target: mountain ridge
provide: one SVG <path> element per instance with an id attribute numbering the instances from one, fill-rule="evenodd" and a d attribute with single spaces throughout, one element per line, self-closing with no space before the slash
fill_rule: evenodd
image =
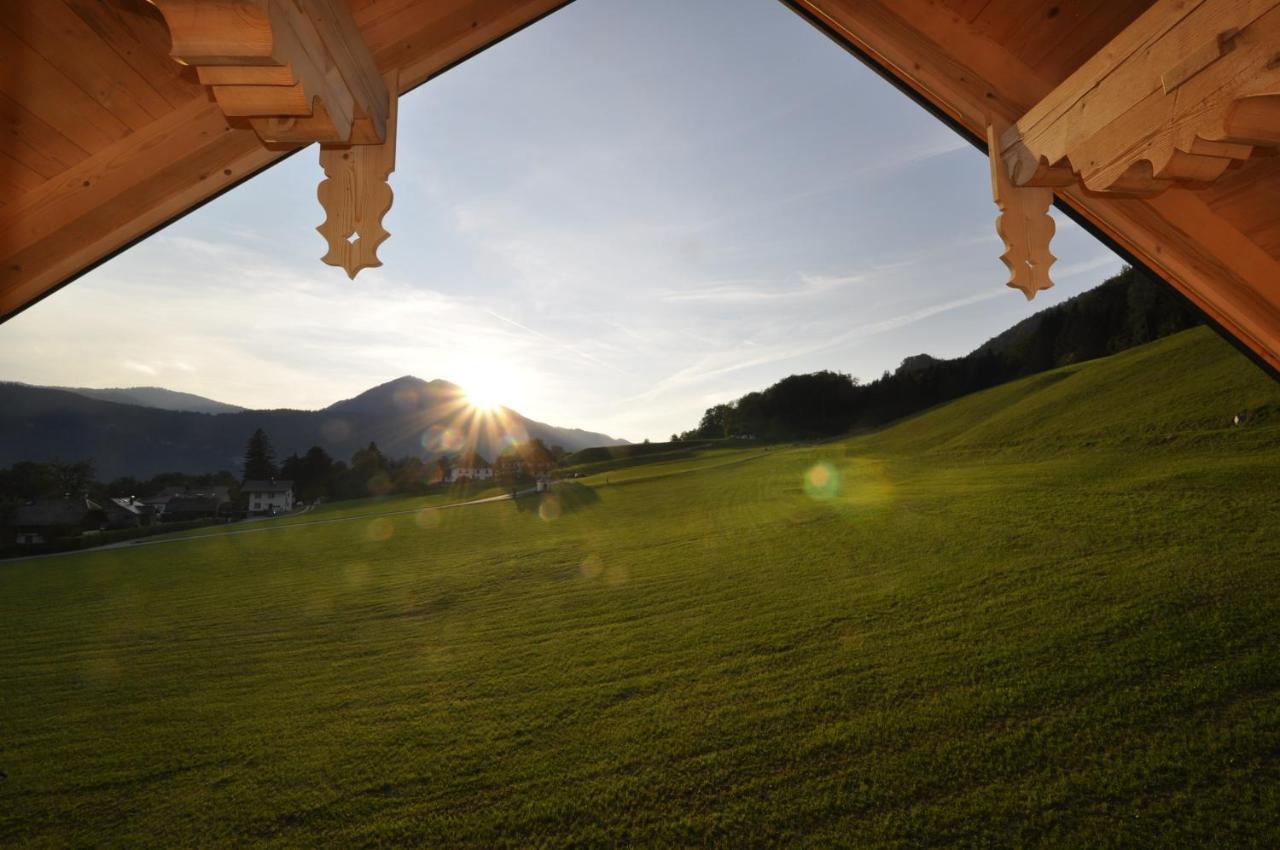
<path id="1" fill-rule="evenodd" d="M 426 460 L 472 447 L 490 459 L 513 440 L 535 439 L 573 451 L 598 445 L 621 445 L 628 442 L 603 433 L 546 424 L 505 408 L 481 418 L 468 407 L 460 387 L 442 379 L 428 381 L 404 375 L 319 410 L 243 410 L 216 413 L 163 409 L 85 395 L 72 389 L 42 387 L 15 382 L 0 383 L 0 432 L 7 436 L 0 444 L 0 467 L 22 461 L 93 460 L 102 479 L 130 475 L 140 477 L 166 472 L 203 473 L 238 469 L 246 440 L 259 427 L 269 435 L 279 458 L 319 445 L 337 459 L 346 459 L 373 441 L 390 457 L 416 456 Z"/>
<path id="2" fill-rule="evenodd" d="M 101 388 L 53 386 L 33 384 L 17 381 L 0 381 L 0 384 L 12 384 L 43 389 L 60 390 L 99 400 L 133 405 L 155 409 L 216 414 L 242 412 L 248 408 L 215 400 L 197 394 L 155 386 L 115 387 Z"/>

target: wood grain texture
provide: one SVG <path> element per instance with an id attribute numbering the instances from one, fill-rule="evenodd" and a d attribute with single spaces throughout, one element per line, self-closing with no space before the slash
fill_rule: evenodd
<path id="1" fill-rule="evenodd" d="M 322 259 L 325 263 L 343 268 L 353 280 L 361 269 L 383 265 L 377 256 L 377 249 L 390 235 L 383 226 L 383 219 L 393 203 L 393 193 L 388 181 L 395 166 L 397 97 L 390 102 L 384 125 L 385 140 L 378 144 L 321 147 L 320 162 L 326 178 L 318 186 L 317 197 L 327 217 L 316 229 L 326 239 L 328 250 Z M 395 71 L 387 75 L 385 83 L 389 90 L 399 90 Z"/>
<path id="2" fill-rule="evenodd" d="M 1001 212 L 996 221 L 996 230 L 1006 248 L 1000 259 L 1010 270 L 1009 287 L 1019 289 L 1030 301 L 1038 292 L 1054 286 L 1048 271 L 1057 258 L 1050 252 L 1050 244 L 1055 231 L 1055 223 L 1048 213 L 1055 197 L 1051 188 L 1016 186 L 1009 175 L 1004 159 L 999 155 L 1000 133 L 1006 128 L 992 124 L 987 131 L 993 198 Z"/>
<path id="3" fill-rule="evenodd" d="M 1090 191 L 1153 195 L 1177 183 L 1199 185 L 1215 181 L 1233 164 L 1250 159 L 1254 146 L 1280 144 L 1280 111 L 1269 104 L 1280 101 L 1280 0 L 1161 0 L 1031 108 L 1002 138 L 1002 150 L 1016 184 L 1035 185 L 1042 165 L 1072 169 Z"/>

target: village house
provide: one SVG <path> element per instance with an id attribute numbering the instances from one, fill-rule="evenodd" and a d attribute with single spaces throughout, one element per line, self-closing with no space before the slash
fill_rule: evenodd
<path id="1" fill-rule="evenodd" d="M 49 499 L 39 500 L 16 508 L 9 524 L 15 535 L 14 542 L 21 545 L 35 545 L 71 537 L 78 537 L 88 531 L 100 531 L 108 526 L 108 517 L 102 506 L 85 496 L 60 499 Z"/>
<path id="2" fill-rule="evenodd" d="M 134 528 L 150 524 L 153 513 L 150 508 L 131 498 L 113 498 L 103 500 L 99 503 L 106 517 L 107 529 L 112 530 Z"/>
<path id="3" fill-rule="evenodd" d="M 186 486 L 171 486 L 163 489 L 155 495 L 138 498 L 136 502 L 149 507 L 156 518 L 162 518 L 170 509 L 170 502 L 177 497 L 202 497 L 216 499 L 219 505 L 230 502 L 230 488 L 223 485 L 202 487 L 193 489 Z M 182 504 L 182 509 L 189 513 L 193 508 L 194 503 L 187 502 Z M 173 520 L 169 517 L 164 517 L 168 522 Z"/>
<path id="4" fill-rule="evenodd" d="M 469 452 L 462 455 L 450 465 L 448 481 L 457 482 L 462 480 L 477 481 L 493 480 L 494 472 L 492 465 L 482 456 L 474 452 Z"/>
<path id="5" fill-rule="evenodd" d="M 214 494 L 182 494 L 169 499 L 160 518 L 164 522 L 183 522 L 217 518 L 229 514 L 230 502 Z"/>
<path id="6" fill-rule="evenodd" d="M 555 458 L 540 440 L 535 439 L 510 445 L 499 456 L 493 465 L 497 477 L 512 480 L 527 476 L 542 480 L 548 479 L 557 465 Z"/>
<path id="7" fill-rule="evenodd" d="M 241 487 L 241 492 L 248 500 L 248 514 L 253 515 L 275 515 L 292 511 L 295 502 L 292 481 L 247 480 Z"/>

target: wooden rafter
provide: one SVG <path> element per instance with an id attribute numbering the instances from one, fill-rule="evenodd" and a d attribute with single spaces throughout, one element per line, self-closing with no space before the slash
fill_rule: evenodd
<path id="1" fill-rule="evenodd" d="M 1256 146 L 1280 145 L 1280 0 L 1199 0 L 1160 0 L 1002 133 L 998 149 L 1016 186 L 1062 186 L 1075 175 L 1089 191 L 1142 195 L 1157 194 L 1175 184 L 1199 185 L 1217 180 L 1232 164 L 1250 159 Z"/>
<path id="2" fill-rule="evenodd" d="M 150 0 L 163 13 L 171 31 L 173 59 L 196 68 L 200 81 L 208 86 L 228 119 L 247 118 L 260 137 L 268 143 L 311 143 L 375 144 L 384 141 L 390 97 L 371 53 L 343 0 Z"/>

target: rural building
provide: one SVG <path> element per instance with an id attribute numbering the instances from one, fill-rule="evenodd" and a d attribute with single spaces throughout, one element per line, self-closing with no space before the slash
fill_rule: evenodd
<path id="1" fill-rule="evenodd" d="M 152 513 L 150 508 L 139 503 L 130 498 L 112 498 L 99 501 L 107 520 L 107 528 L 113 530 L 139 527 L 149 523 Z"/>
<path id="2" fill-rule="evenodd" d="M 149 507 L 155 516 L 159 517 L 166 513 L 172 499 L 176 497 L 194 497 L 201 496 L 217 499 L 219 504 L 231 502 L 230 487 L 220 485 L 194 488 L 186 486 L 168 486 L 155 495 L 142 497 L 135 500 L 142 505 Z"/>
<path id="3" fill-rule="evenodd" d="M 247 500 L 247 510 L 250 515 L 272 515 L 286 513 L 293 509 L 294 503 L 293 481 L 276 481 L 248 480 L 241 486 L 241 493 Z"/>
<path id="4" fill-rule="evenodd" d="M 397 97 L 567 4 L 566 0 L 364 0 L 348 3 L 204 3 L 196 15 L 188 2 L 69 3 L 64 0 L 13 0 L 6 9 L 16 38 L 40 74 L 11 74 L 0 81 L 0 96 L 12 107 L 1 159 L 13 164 L 0 220 L 0 318 L 13 315 L 121 249 L 297 149 L 312 145 L 328 250 L 323 260 L 354 275 L 377 260 L 394 161 Z M 1280 184 L 1279 64 L 1275 60 L 1280 1 L 1111 0 L 1105 4 L 1034 0 L 782 0 L 784 5 L 889 79 L 989 157 L 1010 284 L 1030 296 L 1051 284 L 1051 203 L 1108 240 L 1124 255 L 1174 286 L 1269 369 L 1280 369 L 1280 218 L 1273 213 Z M 112 97 L 87 96 L 79 70 L 91 66 L 95 91 Z M 69 24 L 51 26 L 45 13 L 50 3 Z M 281 67 L 296 76 L 286 85 L 277 78 Z M 300 239 L 312 224 L 297 222 Z"/>
<path id="5" fill-rule="evenodd" d="M 511 479 L 526 476 L 538 478 L 548 478 L 557 465 L 556 459 L 541 441 L 536 439 L 517 443 L 505 448 L 494 463 L 495 472 L 498 477 Z"/>
<path id="6" fill-rule="evenodd" d="M 230 503 L 214 495 L 200 494 L 186 494 L 172 497 L 167 504 L 161 518 L 163 522 L 179 522 L 216 519 L 227 515 Z"/>
<path id="7" fill-rule="evenodd" d="M 459 457 L 449 466 L 449 482 L 457 482 L 462 480 L 477 481 L 493 480 L 494 475 L 493 466 L 482 456 L 474 452 L 469 452 Z"/>
<path id="8" fill-rule="evenodd" d="M 107 514 L 101 505 L 85 496 L 38 500 L 16 508 L 9 522 L 16 544 L 39 544 L 65 538 L 80 536 L 86 532 L 103 530 L 108 524 Z"/>

